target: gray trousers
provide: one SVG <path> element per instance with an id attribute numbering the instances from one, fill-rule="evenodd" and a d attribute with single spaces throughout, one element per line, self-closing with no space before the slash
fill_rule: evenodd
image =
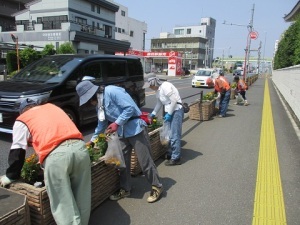
<path id="1" fill-rule="evenodd" d="M 145 127 L 142 132 L 132 137 L 126 138 L 120 138 L 121 147 L 123 151 L 126 167 L 126 169 L 120 171 L 120 185 L 124 190 L 129 191 L 131 190 L 131 174 L 130 170 L 131 160 L 131 153 L 133 148 L 136 154 L 143 173 L 150 184 L 157 187 L 161 187 L 162 186 L 155 163 L 154 162 L 151 155 L 151 148 L 149 136 Z"/>
<path id="2" fill-rule="evenodd" d="M 85 147 L 85 143 L 80 140 L 67 140 L 61 144 L 47 156 L 43 164 L 46 189 L 50 200 L 51 211 L 57 225 L 88 225 L 91 208 L 91 165 L 89 155 Z"/>

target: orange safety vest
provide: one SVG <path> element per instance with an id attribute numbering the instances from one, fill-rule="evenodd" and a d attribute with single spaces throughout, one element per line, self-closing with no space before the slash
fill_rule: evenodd
<path id="1" fill-rule="evenodd" d="M 64 141 L 70 139 L 79 139 L 84 140 L 82 135 L 75 125 L 65 113 L 63 110 L 53 104 L 47 103 L 47 104 L 34 107 L 25 112 L 18 117 L 17 120 L 23 122 L 28 128 L 31 135 L 32 141 L 32 145 L 39 158 L 40 163 L 43 163 L 44 159 L 48 156 L 48 154 L 61 144 Z"/>
<path id="2" fill-rule="evenodd" d="M 221 92 L 225 89 L 227 91 L 231 89 L 230 85 L 229 84 L 225 79 L 220 79 L 219 77 L 215 79 L 215 89 L 217 92 Z"/>
<path id="3" fill-rule="evenodd" d="M 243 91 L 247 90 L 248 88 L 245 82 L 243 82 L 245 81 L 241 79 L 238 81 L 237 88 L 238 86 L 238 90 Z"/>

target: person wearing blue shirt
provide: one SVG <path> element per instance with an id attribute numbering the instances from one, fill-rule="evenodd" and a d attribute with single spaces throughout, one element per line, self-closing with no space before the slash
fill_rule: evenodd
<path id="1" fill-rule="evenodd" d="M 112 200 L 119 200 L 119 199 L 130 196 L 131 186 L 131 174 L 130 170 L 132 149 L 135 150 L 139 163 L 144 174 L 149 183 L 153 186 L 147 201 L 150 203 L 157 201 L 160 197 L 163 191 L 163 187 L 160 181 L 157 169 L 151 156 L 150 148 L 151 149 L 149 136 L 147 130 L 147 125 L 145 121 L 139 118 L 142 113 L 131 97 L 125 90 L 124 88 L 112 85 L 109 85 L 105 87 L 95 85 L 89 81 L 82 81 L 77 85 L 76 90 L 80 98 L 80 106 L 84 104 L 89 103 L 96 106 L 98 118 L 98 124 L 92 137 L 90 143 L 92 143 L 100 133 L 112 133 L 117 132 L 118 134 L 124 156 L 126 167 L 126 169 L 120 171 L 120 190 L 118 191 L 109 198 Z"/>

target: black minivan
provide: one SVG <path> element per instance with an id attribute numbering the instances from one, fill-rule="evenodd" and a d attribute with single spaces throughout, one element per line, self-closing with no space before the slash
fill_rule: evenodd
<path id="1" fill-rule="evenodd" d="M 45 57 L 31 64 L 24 68 L 12 78 L 9 80 L 0 82 L 0 132 L 11 133 L 13 124 L 19 113 L 19 106 L 21 101 L 26 98 L 31 98 L 39 101 L 43 103 L 50 102 L 62 108 L 74 122 L 79 127 L 83 125 L 97 120 L 96 110 L 92 105 L 86 104 L 79 108 L 79 99 L 75 89 L 76 85 L 81 81 L 85 79 L 91 80 L 95 85 L 107 85 L 111 84 L 124 87 L 140 108 L 145 105 L 145 91 L 143 88 L 144 81 L 142 65 L 138 57 L 130 56 L 102 55 L 75 55 L 55 55 Z"/>

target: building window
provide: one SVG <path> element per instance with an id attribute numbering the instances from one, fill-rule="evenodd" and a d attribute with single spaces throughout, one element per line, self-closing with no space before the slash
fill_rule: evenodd
<path id="1" fill-rule="evenodd" d="M 134 31 L 130 31 L 130 36 L 133 37 Z"/>
<path id="2" fill-rule="evenodd" d="M 125 33 L 125 29 L 122 29 L 122 33 Z"/>
<path id="3" fill-rule="evenodd" d="M 105 31 L 105 37 L 112 38 L 112 27 L 111 26 L 105 25 L 104 29 Z"/>
<path id="4" fill-rule="evenodd" d="M 47 30 L 56 29 L 61 29 L 61 23 L 66 22 L 68 21 L 68 17 L 65 15 L 61 15 L 63 16 L 58 16 L 42 17 L 38 17 L 37 19 L 38 23 L 42 23 L 43 25 L 43 29 Z"/>
<path id="5" fill-rule="evenodd" d="M 83 25 L 87 25 L 87 21 L 88 20 L 78 17 L 75 18 L 76 23 Z"/>
<path id="6" fill-rule="evenodd" d="M 97 6 L 97 13 L 100 14 L 100 6 Z"/>
<path id="7" fill-rule="evenodd" d="M 118 28 L 118 33 L 121 33 L 121 28 Z"/>
<path id="8" fill-rule="evenodd" d="M 125 11 L 122 10 L 121 13 L 121 15 L 125 17 Z"/>
<path id="9" fill-rule="evenodd" d="M 184 33 L 184 29 L 175 29 L 174 32 L 175 35 L 183 35 Z"/>
<path id="10" fill-rule="evenodd" d="M 191 28 L 188 28 L 187 30 L 187 34 L 191 34 Z"/>
<path id="11" fill-rule="evenodd" d="M 94 12 L 95 12 L 95 5 L 93 4 L 91 4 L 91 11 Z"/>

